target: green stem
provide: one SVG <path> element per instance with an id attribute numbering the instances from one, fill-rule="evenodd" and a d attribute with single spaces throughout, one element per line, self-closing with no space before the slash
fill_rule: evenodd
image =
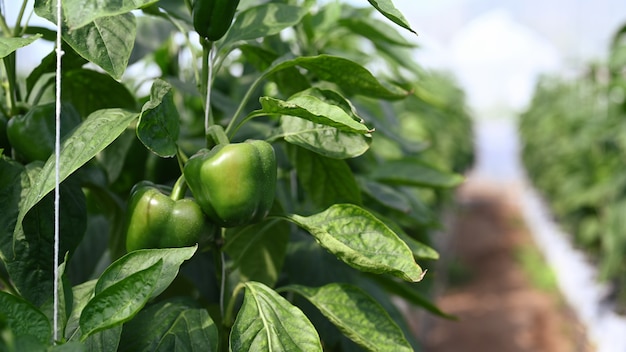
<path id="1" fill-rule="evenodd" d="M 226 134 L 231 136 L 235 133 L 230 131 L 235 127 L 238 129 L 240 124 L 237 121 L 249 99 L 250 99 L 252 95 L 264 79 L 266 75 L 261 75 L 253 82 L 244 96 L 236 111 L 233 116 L 226 129 Z"/>
<path id="2" fill-rule="evenodd" d="M 183 172 L 184 168 L 184 166 L 188 160 L 188 158 L 185 154 L 180 147 L 178 147 L 177 152 L 177 159 L 180 171 Z"/>
<path id="3" fill-rule="evenodd" d="M 201 38 L 201 42 L 203 50 L 201 80 L 201 91 L 204 96 L 205 116 L 204 122 L 205 128 L 205 135 L 208 140 L 210 126 L 214 125 L 214 121 L 211 112 L 211 92 L 213 77 L 213 72 L 214 60 L 213 56 L 214 50 L 214 43 L 205 38 Z"/>
<path id="4" fill-rule="evenodd" d="M 211 148 L 219 144 L 229 144 L 230 142 L 222 126 L 220 125 L 211 125 L 207 133 L 207 148 Z"/>
<path id="5" fill-rule="evenodd" d="M 223 315 L 223 323 L 225 327 L 230 328 L 234 322 L 234 316 L 233 318 L 234 312 L 235 302 L 237 301 L 237 297 L 239 293 L 239 291 L 245 287 L 244 283 L 239 283 L 235 288 L 226 308 L 225 315 Z"/>
<path id="6" fill-rule="evenodd" d="M 5 15 L 0 14 L 0 28 L 2 29 L 2 33 L 3 31 L 5 37 L 11 37 L 11 31 L 8 25 L 4 16 Z"/>
<path id="7" fill-rule="evenodd" d="M 27 3 L 27 0 L 23 0 L 16 22 L 13 32 L 13 36 L 17 37 L 18 36 L 20 35 L 21 31 L 21 23 L 23 16 L 24 15 Z"/>
<path id="8" fill-rule="evenodd" d="M 239 129 L 240 128 L 248 121 L 256 117 L 269 115 L 270 114 L 264 112 L 258 111 L 254 111 L 244 117 L 242 121 L 237 123 L 237 125 L 233 127 L 231 132 L 231 136 L 234 136 Z"/>
<path id="9" fill-rule="evenodd" d="M 170 198 L 175 201 L 179 200 L 184 198 L 187 190 L 187 184 L 185 180 L 184 175 L 181 175 L 176 182 L 172 190 L 172 193 L 170 194 Z"/>
<path id="10" fill-rule="evenodd" d="M 3 67 L 6 79 L 3 83 L 5 89 L 6 97 L 7 108 L 9 112 L 9 118 L 15 114 L 16 98 L 15 90 L 17 86 L 16 84 L 15 69 L 15 51 L 4 58 L 3 59 Z"/>

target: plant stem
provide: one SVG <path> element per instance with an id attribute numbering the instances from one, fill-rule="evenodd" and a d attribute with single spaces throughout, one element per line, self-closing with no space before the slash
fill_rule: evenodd
<path id="1" fill-rule="evenodd" d="M 2 29 L 2 33 L 3 31 L 5 37 L 11 37 L 11 31 L 9 27 L 3 14 L 0 14 L 0 28 Z"/>
<path id="2" fill-rule="evenodd" d="M 201 91 L 205 97 L 205 135 L 208 140 L 209 128 L 214 124 L 213 117 L 211 113 L 211 91 L 213 78 L 214 54 L 214 47 L 213 42 L 205 38 L 201 38 L 201 42 L 203 50 L 201 80 Z"/>
<path id="3" fill-rule="evenodd" d="M 27 0 L 22 0 L 22 5 L 18 14 L 15 26 L 13 32 L 13 36 L 18 37 L 21 33 L 21 23 L 23 16 L 24 15 L 27 3 Z"/>
<path id="4" fill-rule="evenodd" d="M 267 75 L 261 75 L 253 82 L 244 96 L 236 111 L 233 116 L 226 129 L 226 134 L 231 136 L 235 133 L 230 131 L 235 127 L 239 128 L 239 124 L 236 124 L 239 116 L 242 112 L 247 102 L 251 97 L 253 93 L 258 87 L 265 77 Z"/>
<path id="5" fill-rule="evenodd" d="M 187 184 L 185 180 L 184 175 L 181 175 L 176 182 L 172 190 L 172 193 L 170 194 L 170 198 L 175 201 L 179 200 L 184 198 L 187 188 Z"/>
<path id="6" fill-rule="evenodd" d="M 184 166 L 188 160 L 188 158 L 179 146 L 177 149 L 177 155 L 176 155 L 180 171 L 183 172 L 184 168 Z"/>

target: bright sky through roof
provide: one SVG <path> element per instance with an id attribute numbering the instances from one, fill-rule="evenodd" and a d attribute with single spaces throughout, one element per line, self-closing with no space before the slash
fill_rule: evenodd
<path id="1" fill-rule="evenodd" d="M 543 72 L 561 72 L 584 69 L 584 65 L 590 61 L 605 58 L 611 37 L 620 26 L 626 24 L 626 1 L 618 0 L 586 1 L 582 0 L 496 0 L 443 0 L 439 1 L 393 0 L 394 4 L 404 15 L 419 35 L 416 40 L 422 47 L 416 54 L 419 63 L 428 67 L 451 69 L 467 93 L 471 105 L 479 115 L 490 115 L 522 110 L 530 98 L 538 75 Z M 360 1 L 350 1 L 356 5 Z"/>

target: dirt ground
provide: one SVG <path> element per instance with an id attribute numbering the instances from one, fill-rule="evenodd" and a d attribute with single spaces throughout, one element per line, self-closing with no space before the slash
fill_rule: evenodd
<path id="1" fill-rule="evenodd" d="M 531 279 L 532 273 L 522 265 L 518 255 L 520 248 L 533 248 L 531 237 L 525 228 L 519 211 L 515 205 L 515 196 L 513 192 L 470 182 L 460 189 L 458 208 L 452 218 L 451 230 L 442 244 L 444 248 L 437 272 L 449 273 L 438 281 L 436 302 L 442 310 L 458 317 L 458 321 L 450 321 L 426 315 L 422 316 L 418 336 L 427 352 L 593 352 L 586 342 L 584 330 L 559 296 L 555 285 L 550 289 L 541 288 Z"/>

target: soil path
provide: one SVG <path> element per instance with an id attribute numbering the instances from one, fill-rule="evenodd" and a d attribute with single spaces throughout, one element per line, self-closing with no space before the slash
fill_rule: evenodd
<path id="1" fill-rule="evenodd" d="M 529 272 L 523 268 L 518 254 L 521 248 L 532 248 L 532 240 L 515 205 L 515 195 L 494 187 L 477 184 L 470 179 L 459 191 L 459 206 L 442 254 L 441 265 L 436 271 L 446 277 L 439 280 L 446 283 L 439 288 L 440 293 L 436 301 L 441 310 L 459 317 L 457 322 L 427 316 L 419 334 L 426 352 L 593 352 L 585 341 L 584 331 L 559 296 L 556 287 L 551 290 L 541 289 L 531 280 Z"/>

